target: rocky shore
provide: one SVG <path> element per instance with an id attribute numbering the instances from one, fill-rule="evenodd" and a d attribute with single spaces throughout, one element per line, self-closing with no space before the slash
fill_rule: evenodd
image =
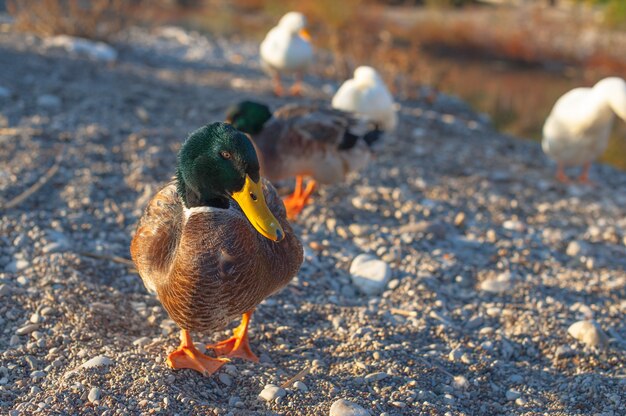
<path id="1" fill-rule="evenodd" d="M 552 180 L 554 169 L 537 144 L 498 134 L 486 119 L 455 98 L 440 95 L 435 102 L 401 102 L 400 127 L 365 171 L 341 185 L 321 188 L 294 227 L 306 245 L 304 266 L 288 288 L 259 305 L 251 327 L 251 345 L 261 358 L 259 365 L 235 360 L 210 379 L 189 371 L 172 371 L 163 362 L 177 342 L 178 330 L 155 298 L 148 294 L 129 261 L 128 247 L 137 221 L 149 197 L 173 174 L 176 152 L 188 132 L 208 122 L 221 120 L 228 105 L 251 96 L 278 107 L 292 99 L 272 97 L 269 79 L 259 70 L 256 44 L 212 39 L 176 28 L 158 28 L 150 32 L 137 29 L 124 34 L 114 43 L 115 59 L 105 60 L 29 35 L 0 31 L 0 413 L 9 415 L 54 414 L 97 414 L 335 415 L 619 415 L 626 414 L 626 272 L 626 173 L 599 164 L 591 170 L 596 187 L 566 186 Z M 337 83 L 307 77 L 304 100 L 328 100 Z M 226 337 L 226 333 L 196 335 L 205 343 Z"/>

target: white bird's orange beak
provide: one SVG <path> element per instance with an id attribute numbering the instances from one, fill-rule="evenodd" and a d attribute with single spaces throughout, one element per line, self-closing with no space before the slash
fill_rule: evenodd
<path id="1" fill-rule="evenodd" d="M 312 40 L 310 33 L 307 31 L 308 30 L 304 28 L 299 31 L 299 36 L 303 38 L 305 40 L 309 42 Z"/>

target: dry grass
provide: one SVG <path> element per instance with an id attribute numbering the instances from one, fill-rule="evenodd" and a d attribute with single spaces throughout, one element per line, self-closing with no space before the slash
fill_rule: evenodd
<path id="1" fill-rule="evenodd" d="M 8 0 L 7 5 L 8 12 L 15 18 L 15 29 L 35 33 L 45 36 L 64 34 L 93 39 L 104 40 L 108 39 L 132 23 L 135 23 L 141 1 L 109 0 Z"/>
<path id="2" fill-rule="evenodd" d="M 374 0 L 319 0 L 315 1 L 237 0 L 230 2 L 213 0 L 202 15 L 207 23 L 215 26 L 216 22 L 236 36 L 244 34 L 261 38 L 283 13 L 290 10 L 300 10 L 308 16 L 317 49 L 329 51 L 331 56 L 318 55 L 317 74 L 341 80 L 349 76 L 356 66 L 369 64 L 377 68 L 395 93 L 402 98 L 419 98 L 419 86 L 428 85 L 437 89 L 448 82 L 451 70 L 441 65 L 434 65 L 428 57 L 433 51 L 459 57 L 497 59 L 520 64 L 540 67 L 548 62 L 599 69 L 603 73 L 611 72 L 618 73 L 626 70 L 626 59 L 615 51 L 623 50 L 623 41 L 594 45 L 585 50 L 578 43 L 583 31 L 604 31 L 582 8 L 579 12 L 565 12 L 542 7 L 502 8 L 466 8 L 458 10 L 412 7 L 389 8 Z"/>

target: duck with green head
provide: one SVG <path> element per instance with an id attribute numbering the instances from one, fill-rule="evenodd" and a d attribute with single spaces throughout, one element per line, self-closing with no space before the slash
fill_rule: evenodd
<path id="1" fill-rule="evenodd" d="M 246 136 L 225 123 L 212 123 L 192 133 L 179 151 L 176 177 L 153 197 L 140 221 L 131 245 L 132 258 L 146 287 L 155 292 L 169 315 L 181 329 L 181 342 L 178 349 L 168 355 L 167 363 L 173 368 L 190 368 L 207 375 L 216 371 L 230 358 L 236 357 L 259 361 L 249 348 L 247 331 L 250 318 L 257 304 L 286 285 L 297 272 L 303 260 L 302 246 L 286 219 L 285 209 L 274 188 L 260 176 L 258 159 L 253 145 Z M 243 319 L 231 338 L 207 347 L 215 351 L 217 359 L 203 354 L 195 348 L 190 335 L 191 331 L 207 332 L 221 330 L 241 314 Z"/>
<path id="2" fill-rule="evenodd" d="M 226 121 L 241 131 L 250 135 L 259 155 L 262 175 L 271 181 L 275 181 L 296 177 L 296 185 L 293 194 L 284 200 L 289 219 L 296 217 L 307 203 L 318 182 L 324 184 L 331 184 L 343 181 L 350 172 L 356 172 L 364 168 L 372 157 L 374 146 L 383 133 L 379 126 L 365 118 L 360 118 L 345 112 L 321 105 L 309 105 L 293 104 L 284 106 L 272 113 L 267 105 L 252 101 L 242 101 L 228 110 Z M 303 187 L 304 176 L 312 179 Z"/>

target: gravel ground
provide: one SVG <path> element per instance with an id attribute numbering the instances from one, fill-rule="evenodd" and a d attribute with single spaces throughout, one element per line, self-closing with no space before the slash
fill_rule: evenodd
<path id="1" fill-rule="evenodd" d="M 138 217 L 153 192 L 173 174 L 176 151 L 189 131 L 222 117 L 228 104 L 256 96 L 275 106 L 290 101 L 271 97 L 269 80 L 259 71 L 255 45 L 212 40 L 171 28 L 150 34 L 136 29 L 116 42 L 120 60 L 114 64 L 97 63 L 46 47 L 40 38 L 10 33 L 5 25 L 0 35 L 0 179 L 1 198 L 0 247 L 0 413 L 13 415 L 48 414 L 92 414 L 347 415 L 351 403 L 375 415 L 626 414 L 626 327 L 623 320 L 626 309 L 626 174 L 599 164 L 591 171 L 596 187 L 563 186 L 553 181 L 554 166 L 544 157 L 538 145 L 499 134 L 462 102 L 442 95 L 435 103 L 404 102 L 397 136 L 388 140 L 375 161 L 365 172 L 340 185 L 321 189 L 295 226 L 306 247 L 305 262 L 298 276 L 285 290 L 258 306 L 251 330 L 251 345 L 261 357 L 261 364 L 235 361 L 208 379 L 189 371 L 170 371 L 163 359 L 178 343 L 176 327 L 125 260 Z M 364 294 L 350 274 L 352 259 L 364 253 L 376 256 L 384 287 L 379 294 Z M 306 99 L 327 99 L 336 83 L 307 78 Z M 8 208 L 6 204 L 43 178 L 50 178 L 29 197 Z M 224 333 L 196 335 L 196 341 L 208 342 L 226 337 Z M 279 387 L 304 370 L 300 382 Z"/>

